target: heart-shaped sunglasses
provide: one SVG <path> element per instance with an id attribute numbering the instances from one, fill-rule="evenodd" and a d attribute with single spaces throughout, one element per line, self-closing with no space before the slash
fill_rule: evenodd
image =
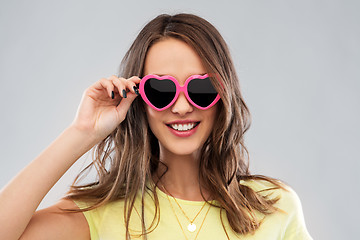
<path id="1" fill-rule="evenodd" d="M 141 79 L 139 88 L 141 97 L 149 106 L 158 111 L 162 111 L 170 107 L 177 99 L 181 91 L 182 93 L 183 91 L 187 99 L 192 105 L 202 110 L 210 109 L 220 98 L 220 96 L 212 85 L 209 75 L 205 74 L 206 75 L 192 75 L 186 80 L 183 86 L 180 86 L 179 82 L 173 77 L 169 75 L 163 76 L 147 75 Z"/>

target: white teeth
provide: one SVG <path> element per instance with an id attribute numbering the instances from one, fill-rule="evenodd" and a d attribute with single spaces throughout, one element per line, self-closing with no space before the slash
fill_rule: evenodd
<path id="1" fill-rule="evenodd" d="M 174 129 L 180 131 L 186 131 L 190 130 L 195 127 L 195 123 L 189 123 L 187 124 L 171 124 L 170 126 Z"/>

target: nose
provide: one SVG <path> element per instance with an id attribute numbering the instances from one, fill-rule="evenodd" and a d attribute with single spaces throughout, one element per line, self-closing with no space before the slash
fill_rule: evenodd
<path id="1" fill-rule="evenodd" d="M 184 93 L 182 92 L 181 92 L 178 97 L 177 99 L 171 108 L 172 113 L 178 114 L 181 116 L 183 116 L 187 114 L 187 113 L 191 113 L 193 111 L 193 107 L 189 101 L 187 99 Z"/>

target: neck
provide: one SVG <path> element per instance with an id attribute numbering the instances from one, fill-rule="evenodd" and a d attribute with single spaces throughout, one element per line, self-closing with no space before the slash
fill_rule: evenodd
<path id="1" fill-rule="evenodd" d="M 164 154 L 160 154 L 160 161 L 168 166 L 168 170 L 163 177 L 160 176 L 165 172 L 166 168 L 163 164 L 160 163 L 156 173 L 153 180 L 157 182 L 159 176 L 161 179 L 158 184 L 159 189 L 168 194 L 174 197 L 186 200 L 197 201 L 205 201 L 200 192 L 199 171 L 199 163 L 198 158 L 195 154 L 187 155 L 176 155 L 169 153 Z M 205 198 L 209 200 L 209 195 L 205 188 L 201 187 Z"/>

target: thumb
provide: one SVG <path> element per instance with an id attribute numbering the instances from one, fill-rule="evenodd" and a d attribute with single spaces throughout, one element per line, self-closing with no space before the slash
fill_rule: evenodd
<path id="1" fill-rule="evenodd" d="M 135 99 L 138 95 L 131 92 L 130 91 L 127 95 L 127 98 L 122 98 L 119 104 L 116 108 L 117 111 L 120 117 L 121 116 L 122 120 L 125 119 L 127 112 L 130 107 L 130 106 Z"/>

